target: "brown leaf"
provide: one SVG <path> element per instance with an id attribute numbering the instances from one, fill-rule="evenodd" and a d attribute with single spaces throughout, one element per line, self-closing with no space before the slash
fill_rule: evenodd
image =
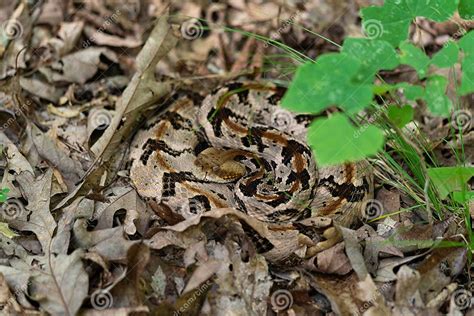
<path id="1" fill-rule="evenodd" d="M 111 292 L 114 302 L 113 307 L 132 307 L 142 305 L 145 299 L 144 294 L 140 285 L 140 281 L 150 258 L 150 250 L 145 244 L 141 243 L 133 244 L 128 250 L 127 255 L 127 273 L 125 278 L 114 287 Z"/>
<path id="2" fill-rule="evenodd" d="M 396 190 L 388 190 L 384 188 L 382 188 L 377 192 L 376 199 L 382 203 L 384 209 L 384 213 L 388 213 L 395 212 L 400 210 L 400 193 Z"/>
<path id="3" fill-rule="evenodd" d="M 136 124 L 135 120 L 139 113 L 170 92 L 171 85 L 165 82 L 157 83 L 154 77 L 154 70 L 157 63 L 174 47 L 178 40 L 167 20 L 169 16 L 165 15 L 160 18 L 151 33 L 149 38 L 136 58 L 136 63 L 137 71 L 132 78 L 116 107 L 116 115 L 102 137 L 91 148 L 96 157 L 102 157 L 105 161 L 115 152 L 117 144 L 123 142 L 130 133 L 130 131 Z M 121 121 L 125 122 L 124 126 L 117 130 Z"/>
<path id="4" fill-rule="evenodd" d="M 1 272 L 0 274 L 0 304 L 2 307 L 2 311 L 3 313 L 12 315 L 15 314 L 19 314 L 23 311 L 21 307 L 18 303 L 15 297 L 11 292 L 8 286 L 5 278 L 3 274 Z"/>
<path id="5" fill-rule="evenodd" d="M 93 77 L 101 67 L 101 56 L 105 57 L 111 61 L 116 63 L 118 62 L 117 55 L 112 51 L 106 48 L 95 47 L 91 47 L 70 54 L 65 56 L 59 61 L 53 64 L 49 67 L 42 67 L 38 70 L 51 82 L 60 82 L 64 81 L 73 83 L 84 84 L 89 79 Z"/>
<path id="6" fill-rule="evenodd" d="M 52 139 L 49 135 L 42 132 L 34 125 L 32 125 L 31 134 L 32 140 L 40 156 L 50 162 L 54 167 L 61 171 L 61 173 L 65 179 L 68 186 L 70 188 L 78 181 L 79 181 L 84 173 L 82 166 L 78 161 L 73 159 L 65 152 L 64 145 L 60 142 L 56 139 Z M 63 149 L 59 146 L 63 145 Z"/>
<path id="7" fill-rule="evenodd" d="M 31 297 L 38 302 L 39 302 L 42 308 L 51 314 L 56 315 L 75 315 L 79 309 L 87 295 L 89 282 L 89 278 L 85 271 L 81 260 L 82 250 L 77 250 L 69 255 L 51 255 L 49 262 L 49 267 L 41 273 L 37 272 L 32 278 L 31 293 Z"/>
<path id="8" fill-rule="evenodd" d="M 425 259 L 417 269 L 421 276 L 419 290 L 424 302 L 427 303 L 435 297 L 449 282 L 462 271 L 466 263 L 467 257 L 467 248 L 437 248 Z"/>
<path id="9" fill-rule="evenodd" d="M 91 149 L 96 159 L 85 178 L 56 208 L 60 208 L 80 192 L 87 193 L 93 186 L 97 185 L 104 173 L 111 177 L 110 171 L 106 171 L 107 164 L 112 160 L 112 156 L 117 156 L 117 150 L 129 137 L 137 124 L 137 119 L 144 108 L 148 107 L 171 91 L 171 83 L 167 82 L 158 83 L 154 78 L 154 69 L 159 60 L 165 56 L 175 45 L 178 39 L 174 34 L 167 20 L 169 15 L 164 15 L 158 21 L 145 44 L 136 59 L 136 64 L 137 70 L 116 106 L 116 113 L 109 126 L 100 139 L 96 141 Z M 103 166 L 98 162 L 103 161 Z M 117 128 L 121 125 L 120 129 Z"/>
<path id="10" fill-rule="evenodd" d="M 127 218 L 130 219 L 132 215 L 132 212 L 136 212 L 136 220 L 128 223 L 125 228 L 128 235 L 133 235 L 137 229 L 143 235 L 148 226 L 148 222 L 150 215 L 146 213 L 146 206 L 142 200 L 140 199 L 135 190 L 131 190 L 130 188 L 123 188 L 127 191 L 123 194 L 115 197 L 107 207 L 101 211 L 96 228 L 98 230 L 113 227 L 113 217 L 117 211 L 123 209 L 127 211 Z M 128 229 L 132 229 L 129 233 Z"/>
<path id="11" fill-rule="evenodd" d="M 60 57 L 61 57 L 68 53 L 75 48 L 76 44 L 80 37 L 84 27 L 84 21 L 73 21 L 71 22 L 62 22 L 56 37 L 54 37 L 49 40 L 49 44 L 53 47 Z"/>
<path id="12" fill-rule="evenodd" d="M 345 253 L 345 247 L 344 243 L 340 243 L 328 249 L 317 254 L 313 261 L 313 269 L 323 273 L 343 275 L 349 273 L 352 269 L 351 263 Z"/>
<path id="13" fill-rule="evenodd" d="M 414 305 L 421 308 L 424 304 L 421 298 L 418 288 L 420 280 L 420 275 L 418 271 L 412 269 L 406 265 L 403 265 L 400 269 L 397 274 L 397 280 L 396 287 L 395 300 L 397 305 L 405 306 L 409 306 Z"/>
<path id="14" fill-rule="evenodd" d="M 85 219 L 78 219 L 74 224 L 74 234 L 76 238 L 75 241 L 79 247 L 90 249 L 88 251 L 94 251 L 100 254 L 101 256 L 110 261 L 122 261 L 126 259 L 126 256 L 129 249 L 133 244 L 139 243 L 139 241 L 132 241 L 125 238 L 125 234 L 123 226 L 106 229 L 90 231 L 87 231 L 87 224 Z"/>
<path id="15" fill-rule="evenodd" d="M 51 189 L 52 171 L 50 168 L 45 174 L 37 178 L 35 178 L 30 172 L 23 172 L 15 178 L 17 180 L 28 201 L 27 205 L 23 207 L 30 211 L 29 219 L 26 221 L 13 219 L 11 222 L 12 227 L 21 230 L 31 231 L 36 235 L 42 247 L 44 254 L 48 254 L 50 250 L 50 243 L 57 225 L 53 217 L 50 212 L 50 203 Z M 24 212 L 23 208 L 20 212 Z"/>
<path id="16" fill-rule="evenodd" d="M 129 36 L 124 38 L 112 35 L 109 35 L 103 32 L 99 32 L 95 29 L 86 25 L 85 30 L 86 35 L 91 39 L 93 39 L 93 43 L 97 45 L 105 46 L 120 47 L 134 48 L 139 46 L 143 43 L 141 41 Z"/>

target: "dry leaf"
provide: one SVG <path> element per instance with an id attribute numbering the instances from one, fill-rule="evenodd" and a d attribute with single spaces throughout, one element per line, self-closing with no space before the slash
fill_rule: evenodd
<path id="1" fill-rule="evenodd" d="M 345 247 L 344 243 L 340 243 L 328 249 L 317 254 L 313 260 L 311 269 L 319 272 L 331 274 L 345 275 L 351 271 L 352 267 L 348 258 L 345 253 Z"/>
<path id="2" fill-rule="evenodd" d="M 50 212 L 51 182 L 52 178 L 52 171 L 50 168 L 45 174 L 35 179 L 31 173 L 24 171 L 17 176 L 16 178 L 29 204 L 23 207 L 30 212 L 29 217 L 27 221 L 14 219 L 10 222 L 11 226 L 19 230 L 31 231 L 37 236 L 38 240 L 41 244 L 43 253 L 48 255 L 50 251 L 51 240 L 57 225 L 53 217 Z"/>
<path id="3" fill-rule="evenodd" d="M 40 303 L 40 306 L 49 313 L 55 315 L 75 315 L 79 309 L 88 292 L 89 279 L 84 268 L 81 260 L 82 250 L 77 250 L 69 255 L 51 255 L 49 262 L 49 267 L 44 271 L 35 273 L 32 279 L 31 290 L 31 295 L 33 299 Z"/>
<path id="4" fill-rule="evenodd" d="M 38 70 L 47 78 L 49 82 L 60 82 L 64 81 L 73 83 L 84 84 L 89 79 L 93 77 L 101 67 L 101 56 L 105 57 L 114 63 L 118 63 L 117 55 L 112 51 L 106 48 L 90 47 L 65 56 L 59 61 L 53 64 L 49 67 L 42 67 Z"/>

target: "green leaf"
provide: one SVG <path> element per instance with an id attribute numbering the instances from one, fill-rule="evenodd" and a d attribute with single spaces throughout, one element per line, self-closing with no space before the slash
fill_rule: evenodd
<path id="1" fill-rule="evenodd" d="M 451 41 L 450 41 L 437 53 L 433 56 L 431 63 L 435 65 L 440 68 L 448 68 L 454 66 L 458 59 L 459 53 L 459 49 L 456 43 Z"/>
<path id="2" fill-rule="evenodd" d="M 459 47 L 463 50 L 466 55 L 474 55 L 474 31 L 472 30 L 471 30 L 462 37 L 459 41 Z"/>
<path id="3" fill-rule="evenodd" d="M 426 75 L 428 67 L 431 61 L 427 55 L 420 49 L 412 44 L 408 42 L 403 42 L 400 46 L 401 53 L 399 58 L 402 64 L 406 64 L 414 68 L 418 73 L 420 78 L 424 78 Z"/>
<path id="4" fill-rule="evenodd" d="M 428 174 L 435 187 L 438 189 L 441 198 L 444 199 L 452 192 L 460 192 L 467 191 L 467 183 L 474 175 L 474 167 L 442 167 L 438 168 L 428 168 Z"/>
<path id="5" fill-rule="evenodd" d="M 8 189 L 10 188 L 3 188 L 2 190 L 1 188 L 0 195 L 0 202 L 5 202 L 8 198 L 8 196 L 7 195 L 10 190 Z"/>
<path id="6" fill-rule="evenodd" d="M 363 18 L 362 26 L 367 36 L 372 39 L 381 39 L 390 42 L 393 46 L 397 47 L 400 43 L 408 38 L 409 25 L 413 19 L 419 16 L 423 16 L 429 19 L 439 22 L 446 21 L 452 17 L 460 0 L 386 0 L 383 6 L 378 7 L 374 6 L 368 7 L 361 10 L 361 14 Z"/>
<path id="7" fill-rule="evenodd" d="M 391 70 L 397 67 L 399 63 L 395 49 L 386 41 L 372 40 L 364 38 L 347 38 L 344 42 L 342 52 L 358 59 L 361 64 L 361 68 L 358 73 L 356 80 L 361 82 L 368 81 L 373 81 L 373 77 L 380 69 Z"/>
<path id="8" fill-rule="evenodd" d="M 474 1 L 470 0 L 461 0 L 461 1 L 458 8 L 460 16 L 464 19 L 469 20 L 474 20 Z"/>
<path id="9" fill-rule="evenodd" d="M 318 113 L 327 108 L 333 105 L 339 106 L 350 113 L 356 113 L 362 109 L 370 103 L 372 99 L 372 85 L 355 82 L 354 78 L 358 73 L 361 68 L 361 64 L 356 58 L 340 53 L 336 53 L 322 55 L 315 63 L 308 63 L 299 67 L 282 101 L 282 106 L 295 112 L 312 113 Z"/>
<path id="10" fill-rule="evenodd" d="M 465 57 L 461 65 L 462 69 L 462 79 L 461 86 L 458 92 L 459 92 L 460 95 L 466 95 L 474 92 L 474 55 L 470 55 Z"/>
<path id="11" fill-rule="evenodd" d="M 453 192 L 452 196 L 454 201 L 459 202 L 457 203 L 463 204 L 466 202 L 473 200 L 474 200 L 474 191 L 461 192 L 457 191 L 455 192 Z"/>
<path id="12" fill-rule="evenodd" d="M 331 165 L 343 163 L 349 161 L 357 161 L 373 155 L 382 149 L 384 141 L 383 131 L 372 125 L 366 125 L 358 129 L 353 126 L 345 115 L 338 113 L 328 118 L 321 118 L 314 121 L 310 126 L 308 130 L 308 143 L 313 150 L 317 162 L 321 165 Z"/>
<path id="13" fill-rule="evenodd" d="M 422 86 L 412 85 L 408 85 L 404 90 L 406 98 L 413 101 L 424 98 L 425 92 L 423 87 Z"/>
<path id="14" fill-rule="evenodd" d="M 446 94 L 446 89 L 448 84 L 448 80 L 442 76 L 436 75 L 431 77 L 427 81 L 425 92 L 425 98 L 428 107 L 433 114 L 445 117 L 448 117 L 452 108 L 452 103 Z"/>
<path id="15" fill-rule="evenodd" d="M 403 89 L 405 97 L 409 100 L 415 101 L 416 100 L 424 98 L 425 94 L 425 92 L 424 87 L 416 85 L 412 85 L 406 82 L 401 82 L 396 85 L 396 88 L 400 88 Z"/>
<path id="16" fill-rule="evenodd" d="M 391 1 L 387 1 L 385 5 L 381 7 L 376 7 L 374 6 L 365 8 L 361 10 L 361 15 L 363 19 L 362 26 L 364 32 L 368 38 L 373 39 L 385 40 L 395 47 L 397 47 L 399 43 L 407 39 L 410 22 L 412 21 L 412 17 L 396 6 L 392 8 Z"/>
<path id="17" fill-rule="evenodd" d="M 394 90 L 398 88 L 397 87 L 396 85 L 385 84 L 381 84 L 379 85 L 374 85 L 372 88 L 373 94 L 378 95 L 382 95 L 386 94 L 386 93 Z"/>
<path id="18" fill-rule="evenodd" d="M 461 86 L 458 92 L 461 95 L 465 95 L 474 92 L 474 31 L 471 31 L 464 35 L 459 42 L 459 46 L 463 51 L 465 55 L 461 65 L 462 69 L 462 79 Z"/>
<path id="19" fill-rule="evenodd" d="M 411 10 L 413 18 L 419 16 L 423 16 L 427 18 L 437 22 L 441 22 L 449 20 L 454 14 L 458 6 L 459 0 L 406 0 L 407 3 Z M 400 0 L 393 0 L 396 2 L 400 2 Z"/>
<path id="20" fill-rule="evenodd" d="M 7 237 L 8 238 L 13 238 L 19 236 L 19 235 L 15 233 L 15 232 L 10 229 L 7 223 L 0 222 L 0 233 Z"/>
<path id="21" fill-rule="evenodd" d="M 402 107 L 399 107 L 395 105 L 390 105 L 387 110 L 387 114 L 390 120 L 397 126 L 401 128 L 403 127 L 410 122 L 413 118 L 414 114 L 414 110 L 410 105 L 406 105 Z"/>

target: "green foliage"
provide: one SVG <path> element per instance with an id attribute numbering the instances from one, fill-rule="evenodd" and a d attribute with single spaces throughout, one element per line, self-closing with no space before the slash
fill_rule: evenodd
<path id="1" fill-rule="evenodd" d="M 412 85 L 403 82 L 395 86 L 395 88 L 401 88 L 404 90 L 404 94 L 407 99 L 413 101 L 418 100 L 423 98 L 425 94 L 425 90 L 422 86 Z"/>
<path id="2" fill-rule="evenodd" d="M 361 38 L 349 38 L 344 41 L 342 52 L 357 59 L 361 64 L 356 77 L 356 80 L 360 82 L 372 82 L 374 77 L 380 69 L 389 70 L 395 69 L 399 64 L 396 51 L 388 42 L 375 40 L 369 40 Z"/>
<path id="3" fill-rule="evenodd" d="M 400 63 L 408 65 L 414 68 L 417 72 L 420 78 L 421 79 L 426 77 L 428 67 L 430 63 L 430 58 L 420 49 L 412 44 L 408 42 L 403 42 L 400 46 L 401 53 L 400 56 Z"/>
<path id="4" fill-rule="evenodd" d="M 385 0 L 384 6 L 372 6 L 361 10 L 361 14 L 363 18 L 362 24 L 366 33 L 369 38 L 375 39 L 375 38 L 387 41 L 395 47 L 408 38 L 408 32 L 410 24 L 416 17 L 424 17 L 439 22 L 445 21 L 452 17 L 458 5 L 459 0 L 428 0 L 424 1 L 416 0 Z"/>
<path id="5" fill-rule="evenodd" d="M 432 64 L 440 68 L 447 68 L 451 67 L 455 65 L 458 59 L 459 53 L 459 49 L 456 43 L 450 41 L 437 53 L 434 55 L 431 61 Z"/>
<path id="6" fill-rule="evenodd" d="M 318 162 L 322 165 L 342 163 L 348 160 L 354 161 L 363 159 L 368 156 L 373 155 L 382 148 L 384 140 L 383 131 L 373 125 L 367 125 L 357 129 L 351 124 L 345 115 L 338 113 L 327 119 L 323 118 L 315 120 L 310 126 L 308 132 L 308 142 L 312 149 Z"/>
<path id="7" fill-rule="evenodd" d="M 429 78 L 426 84 L 425 95 L 425 99 L 427 103 L 428 107 L 433 114 L 445 117 L 448 117 L 450 112 L 452 108 L 452 102 L 445 93 L 448 84 L 448 80 L 445 77 L 436 75 Z"/>
<path id="8" fill-rule="evenodd" d="M 307 62 L 299 67 L 282 101 L 282 106 L 296 112 L 317 114 L 332 106 L 337 106 L 351 119 L 374 102 L 374 94 L 381 96 L 397 89 L 402 89 L 407 100 L 424 100 L 432 114 L 448 118 L 453 108 L 453 103 L 446 94 L 449 81 L 445 76 L 431 74 L 432 68 L 446 68 L 455 66 L 459 61 L 463 69 L 462 83 L 458 91 L 460 96 L 474 91 L 474 31 L 468 33 L 458 42 L 449 42 L 431 58 L 422 50 L 406 40 L 408 35 L 408 27 L 415 17 L 423 16 L 435 21 L 443 21 L 449 19 L 458 7 L 459 1 L 451 0 L 387 0 L 383 6 L 362 9 L 363 25 L 368 38 L 347 38 L 344 42 L 340 53 L 323 54 L 314 62 Z M 409 65 L 414 68 L 424 83 L 414 84 L 403 82 L 394 85 L 384 84 L 374 85 L 378 71 L 394 69 L 401 64 Z M 344 149 L 339 149 L 332 158 L 327 156 L 328 152 L 322 152 L 316 155 L 318 163 L 333 164 L 365 158 L 379 150 L 381 146 L 375 142 L 372 146 L 361 151 L 367 155 L 350 154 Z M 331 133 L 324 129 L 331 141 L 338 144 L 351 144 L 360 142 L 354 140 L 352 126 L 347 119 L 337 118 L 341 125 L 339 129 L 348 133 Z M 403 127 L 413 118 L 413 109 L 409 107 L 389 107 L 387 115 L 394 126 Z M 325 151 L 323 144 L 329 140 L 314 135 L 311 139 L 311 145 L 319 150 Z M 320 126 L 334 125 L 330 118 L 318 120 Z M 380 134 L 370 127 L 369 134 L 363 133 L 365 139 Z M 373 34 L 377 29 L 369 29 L 369 22 L 376 22 L 374 26 L 380 26 L 379 34 Z M 469 7 L 466 3 L 462 3 L 464 7 Z"/>
<path id="9" fill-rule="evenodd" d="M 403 127 L 411 121 L 413 120 L 414 113 L 414 109 L 409 105 L 406 105 L 402 107 L 399 107 L 395 105 L 390 105 L 387 110 L 387 114 L 389 119 L 393 122 L 393 124 L 401 128 Z"/>
<path id="10" fill-rule="evenodd" d="M 9 228 L 7 223 L 1 222 L 0 223 L 0 234 L 2 234 L 8 238 L 12 239 L 11 238 L 19 236 L 13 231 Z M 5 202 L 8 198 L 8 196 L 7 195 L 10 190 L 8 188 L 4 188 L 0 190 L 0 201 L 1 203 Z"/>
<path id="11" fill-rule="evenodd" d="M 458 8 L 460 15 L 463 19 L 470 20 L 474 19 L 474 1 L 470 0 L 461 0 Z"/>
<path id="12" fill-rule="evenodd" d="M 0 222 L 0 234 L 2 234 L 6 237 L 11 239 L 12 238 L 19 236 L 19 235 L 15 233 L 15 232 L 10 229 L 7 223 Z"/>
<path id="13" fill-rule="evenodd" d="M 474 31 L 471 31 L 465 35 L 459 42 L 459 46 L 464 51 L 465 57 L 462 63 L 462 71 L 463 73 L 462 82 L 459 93 L 463 95 L 474 92 Z"/>
<path id="14" fill-rule="evenodd" d="M 468 188 L 467 182 L 474 176 L 474 167 L 441 167 L 439 168 L 432 168 L 428 169 L 428 174 L 430 178 L 433 182 L 435 186 L 438 190 L 441 198 L 443 199 L 447 197 L 449 193 L 456 192 L 458 194 L 465 195 Z M 472 197 L 472 191 L 468 195 Z"/>
<path id="15" fill-rule="evenodd" d="M 4 188 L 0 190 L 0 201 L 1 203 L 5 202 L 8 198 L 7 193 L 8 195 L 9 190 L 8 188 Z"/>
<path id="16" fill-rule="evenodd" d="M 317 113 L 332 105 L 336 104 L 349 112 L 354 113 L 358 112 L 370 103 L 372 98 L 371 83 L 360 83 L 360 80 L 356 80 L 359 71 L 362 67 L 361 63 L 354 57 L 344 54 L 327 54 L 320 57 L 316 63 L 307 63 L 298 68 L 289 88 L 282 101 L 282 106 L 297 112 Z"/>

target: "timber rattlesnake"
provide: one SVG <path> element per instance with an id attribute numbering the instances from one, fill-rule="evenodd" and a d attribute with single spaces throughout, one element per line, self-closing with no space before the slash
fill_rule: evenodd
<path id="1" fill-rule="evenodd" d="M 309 115 L 295 115 L 277 105 L 285 90 L 277 87 L 250 83 L 231 83 L 208 95 L 201 104 L 195 104 L 191 98 L 184 96 L 175 101 L 165 112 L 149 121 L 144 129 L 138 132 L 132 144 L 130 157 L 132 161 L 130 174 L 132 182 L 141 196 L 166 205 L 174 212 L 186 219 L 215 208 L 233 208 L 241 213 L 237 216 L 259 252 L 274 262 L 284 260 L 297 253 L 300 258 L 311 255 L 334 244 L 337 233 L 333 227 L 328 227 L 328 219 L 346 227 L 355 223 L 360 216 L 365 203 L 371 197 L 373 189 L 372 174 L 366 162 L 345 164 L 331 167 L 317 168 L 312 151 L 305 142 L 306 128 L 312 119 Z M 315 226 L 326 228 L 324 235 L 329 240 L 324 241 L 307 232 L 314 231 Z"/>

